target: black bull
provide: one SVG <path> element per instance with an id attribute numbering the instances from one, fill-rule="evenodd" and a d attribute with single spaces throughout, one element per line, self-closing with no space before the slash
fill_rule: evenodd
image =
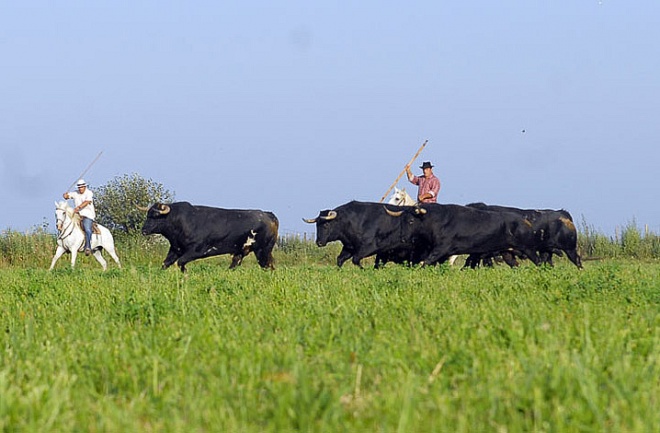
<path id="1" fill-rule="evenodd" d="M 197 259 L 225 254 L 233 254 L 230 269 L 240 265 L 244 257 L 253 251 L 261 268 L 273 268 L 272 251 L 277 239 L 279 223 L 277 218 L 273 213 L 259 210 L 247 210 L 225 209 L 203 206 L 194 206 L 187 202 L 177 202 L 170 204 L 155 204 L 148 209 L 147 217 L 142 229 L 142 235 L 161 234 L 170 242 L 170 248 L 162 266 L 164 270 L 176 262 L 183 273 L 187 263 Z"/>
<path id="2" fill-rule="evenodd" d="M 340 241 L 343 247 L 337 259 L 338 267 L 351 257 L 353 263 L 359 266 L 362 259 L 375 254 L 388 254 L 399 251 L 409 251 L 412 255 L 417 254 L 420 264 L 432 264 L 444 262 L 449 256 L 459 254 L 481 254 L 514 251 L 527 257 L 536 264 L 540 263 L 534 244 L 534 234 L 530 222 L 515 213 L 485 211 L 458 205 L 423 204 L 419 206 L 401 207 L 388 206 L 377 203 L 369 203 L 353 201 L 331 210 L 323 210 L 315 219 L 305 219 L 309 223 L 316 223 L 317 245 L 324 246 L 329 242 Z"/>
<path id="3" fill-rule="evenodd" d="M 565 253 L 569 260 L 579 268 L 582 268 L 581 259 L 577 251 L 577 231 L 570 213 L 565 210 L 539 209 L 521 209 L 513 207 L 493 205 L 487 205 L 483 203 L 473 203 L 466 205 L 475 209 L 501 212 L 512 212 L 518 214 L 532 223 L 536 248 L 540 255 L 542 262 L 552 265 L 552 255 Z M 486 263 L 492 258 L 488 255 L 481 257 L 472 254 L 466 261 L 466 266 L 475 267 L 482 258 Z M 510 259 L 514 264 L 516 259 Z"/>

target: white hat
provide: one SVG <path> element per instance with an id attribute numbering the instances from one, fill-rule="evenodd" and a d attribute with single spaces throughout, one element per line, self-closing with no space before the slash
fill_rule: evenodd
<path id="1" fill-rule="evenodd" d="M 81 179 L 78 180 L 76 184 L 77 187 L 86 186 L 86 184 L 85 180 L 81 178 Z"/>

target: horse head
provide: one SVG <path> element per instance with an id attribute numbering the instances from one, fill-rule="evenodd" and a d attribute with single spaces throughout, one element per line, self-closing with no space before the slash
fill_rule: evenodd
<path id="1" fill-rule="evenodd" d="M 55 202 L 56 224 L 58 231 L 62 231 L 64 224 L 67 219 L 71 219 L 73 222 L 77 222 L 81 217 L 77 214 L 76 214 L 66 201 Z"/>
<path id="2" fill-rule="evenodd" d="M 388 203 L 394 205 L 398 206 L 407 205 L 412 205 L 417 204 L 415 200 L 407 194 L 405 188 L 400 189 L 396 187 L 393 194 L 391 198 Z"/>

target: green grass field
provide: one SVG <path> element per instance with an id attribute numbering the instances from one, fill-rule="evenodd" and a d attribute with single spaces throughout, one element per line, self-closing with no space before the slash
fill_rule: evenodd
<path id="1" fill-rule="evenodd" d="M 192 262 L 185 277 L 175 268 L 161 271 L 162 248 L 152 252 L 118 246 L 124 269 L 113 266 L 104 274 L 92 258 L 80 257 L 77 268 L 71 271 L 66 255 L 52 272 L 46 271 L 53 251 L 45 251 L 34 259 L 0 267 L 0 303 L 2 310 L 2 346 L 0 369 L 0 431 L 208 432 L 357 431 L 432 432 L 651 432 L 660 429 L 660 263 L 656 260 L 611 259 L 587 262 L 581 272 L 564 258 L 553 268 L 522 267 L 467 270 L 449 266 L 415 269 L 392 265 L 380 270 L 332 266 L 337 247 L 280 249 L 276 252 L 277 270 L 263 272 L 250 255 L 241 268 L 229 272 L 227 257 Z"/>

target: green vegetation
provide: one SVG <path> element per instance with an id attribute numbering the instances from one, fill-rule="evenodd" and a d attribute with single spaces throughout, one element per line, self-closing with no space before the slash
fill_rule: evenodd
<path id="1" fill-rule="evenodd" d="M 94 190 L 94 201 L 97 213 L 97 222 L 114 231 L 120 231 L 130 234 L 138 234 L 144 221 L 145 212 L 138 209 L 138 207 L 147 207 L 157 202 L 169 203 L 174 200 L 174 193 L 168 190 L 161 184 L 151 179 L 145 179 L 136 173 L 128 175 L 117 176 L 107 183 Z"/>
<path id="2" fill-rule="evenodd" d="M 322 248 L 294 237 L 282 240 L 275 251 L 276 271 L 262 271 L 250 255 L 239 269 L 228 271 L 230 259 L 224 256 L 191 263 L 185 277 L 175 268 L 159 270 L 168 246 L 156 238 L 118 236 L 117 245 L 124 268 L 102 272 L 93 258 L 82 256 L 75 271 L 62 259 L 53 272 L 46 271 L 55 248 L 53 235 L 42 229 L 32 234 L 4 233 L 0 237 L 0 303 L 2 307 L 0 367 L 0 431 L 234 431 L 239 432 L 288 431 L 549 431 L 588 432 L 655 431 L 660 423 L 660 268 L 655 235 L 625 233 L 618 245 L 591 234 L 581 236 L 581 246 L 593 244 L 592 258 L 581 272 L 562 257 L 554 269 L 525 265 L 513 270 L 503 266 L 465 271 L 449 266 L 421 269 L 390 265 L 381 270 L 333 266 L 339 245 Z"/>

